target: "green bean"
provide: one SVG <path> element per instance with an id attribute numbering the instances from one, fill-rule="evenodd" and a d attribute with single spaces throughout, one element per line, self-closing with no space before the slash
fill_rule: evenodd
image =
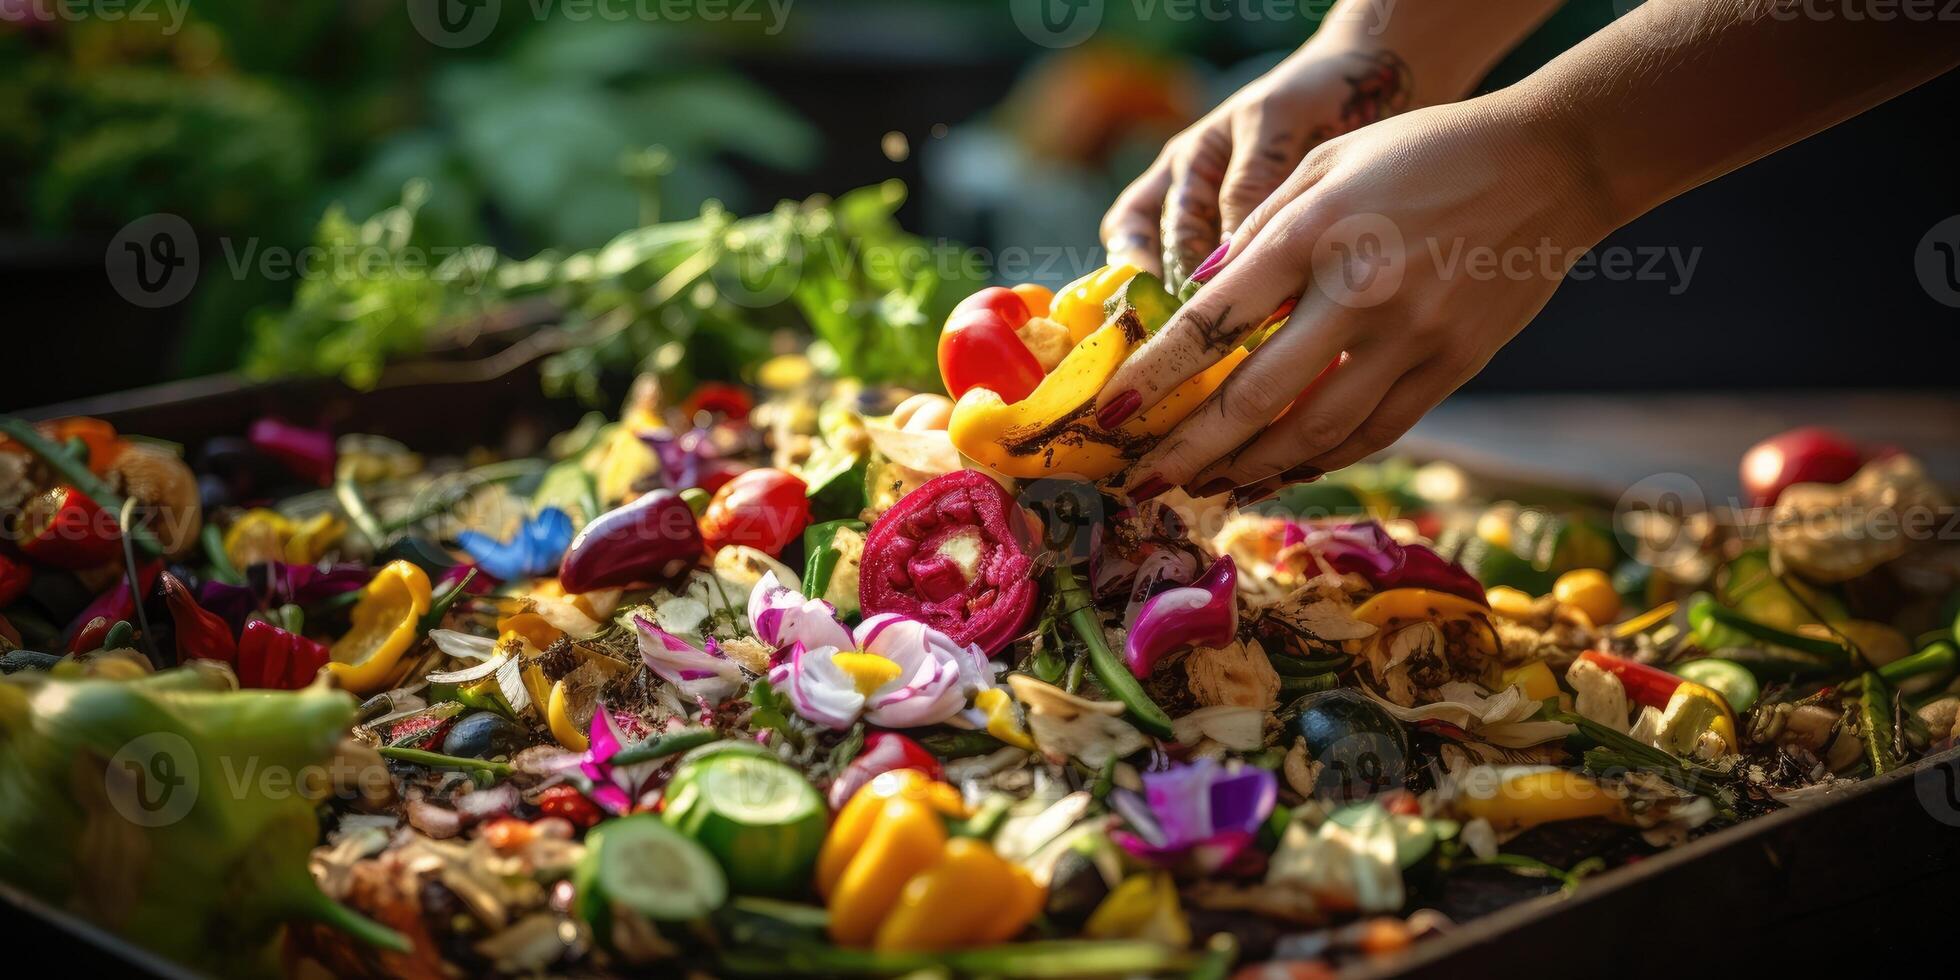
<path id="1" fill-rule="evenodd" d="M 1170 718 L 1148 695 L 1120 657 L 1108 645 L 1090 596 L 1080 585 L 1071 568 L 1065 563 L 1058 563 L 1054 571 L 1054 583 L 1069 622 L 1088 649 L 1090 666 L 1103 688 L 1123 704 L 1131 721 L 1141 730 L 1160 739 L 1171 740 L 1175 738 Z"/>

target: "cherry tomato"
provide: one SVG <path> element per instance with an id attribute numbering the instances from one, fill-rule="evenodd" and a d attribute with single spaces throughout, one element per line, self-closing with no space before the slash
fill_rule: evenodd
<path id="1" fill-rule="evenodd" d="M 781 470 L 761 468 L 749 470 L 735 476 L 717 490 L 699 520 L 704 541 L 711 550 L 731 545 L 744 545 L 757 548 L 773 556 L 797 539 L 809 522 L 811 514 L 806 485 L 798 478 Z"/>
<path id="2" fill-rule="evenodd" d="M 1021 320 L 1012 322 L 998 310 L 983 306 L 955 312 L 948 320 L 939 340 L 938 359 L 943 381 L 949 394 L 956 399 L 972 388 L 984 387 L 994 391 L 1010 403 L 1026 398 L 1045 376 L 1040 363 L 1014 330 L 1027 319 L 1025 303 L 1008 290 L 999 290 L 1019 311 Z"/>
<path id="3" fill-rule="evenodd" d="M 885 772 L 902 769 L 915 769 L 935 780 L 943 778 L 943 769 L 938 759 L 916 741 L 895 732 L 877 731 L 867 735 L 862 749 L 844 768 L 829 788 L 827 798 L 832 810 L 839 809 L 864 785 Z"/>
<path id="4" fill-rule="evenodd" d="M 682 404 L 682 415 L 690 420 L 703 411 L 737 422 L 746 421 L 753 409 L 753 399 L 745 388 L 721 382 L 703 382 L 694 389 Z"/>
<path id="5" fill-rule="evenodd" d="M 597 824 L 604 816 L 596 805 L 588 799 L 573 786 L 561 784 L 542 790 L 537 800 L 537 806 L 543 815 L 560 817 L 580 828 L 589 828 Z"/>
<path id="6" fill-rule="evenodd" d="M 962 300 L 954 309 L 949 317 L 950 322 L 976 310 L 988 310 L 1000 316 L 1010 330 L 1018 330 L 1033 314 L 1027 299 L 1013 289 L 995 286 L 982 289 Z"/>
<path id="7" fill-rule="evenodd" d="M 1741 458 L 1741 483 L 1753 507 L 1771 507 L 1786 487 L 1796 483 L 1809 482 L 1836 484 L 1850 478 L 1863 465 L 1864 457 L 1857 447 L 1836 432 L 1820 427 L 1803 427 L 1784 432 L 1756 444 Z"/>
<path id="8" fill-rule="evenodd" d="M 1011 287 L 1011 291 L 1024 301 L 1032 317 L 1047 317 L 1050 313 L 1054 292 L 1041 284 L 1025 283 Z"/>

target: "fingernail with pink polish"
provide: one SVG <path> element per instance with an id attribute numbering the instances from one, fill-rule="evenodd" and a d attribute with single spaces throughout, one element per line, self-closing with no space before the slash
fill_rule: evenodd
<path id="1" fill-rule="evenodd" d="M 1229 238 L 1209 255 L 1189 277 L 1191 282 L 1203 283 L 1208 282 L 1217 272 L 1231 245 Z"/>
<path id="2" fill-rule="evenodd" d="M 1098 411 L 1096 418 L 1098 426 L 1106 430 L 1114 429 L 1134 415 L 1140 406 L 1140 392 L 1132 388 L 1122 393 Z"/>

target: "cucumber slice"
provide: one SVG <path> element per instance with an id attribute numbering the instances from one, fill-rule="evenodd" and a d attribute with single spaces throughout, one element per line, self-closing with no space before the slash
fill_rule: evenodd
<path id="1" fill-rule="evenodd" d="M 1674 671 L 1684 679 L 1711 689 L 1721 695 L 1735 713 L 1745 712 L 1756 701 L 1760 693 L 1759 685 L 1753 674 L 1744 666 L 1729 660 L 1717 658 L 1707 658 L 1687 662 Z"/>
<path id="2" fill-rule="evenodd" d="M 725 750 L 681 767 L 666 789 L 663 816 L 667 823 L 701 844 L 720 863 L 734 889 L 743 894 L 778 895 L 794 893 L 807 884 L 827 827 L 826 806 L 803 774 L 771 757 Z"/>
<path id="3" fill-rule="evenodd" d="M 593 829 L 587 836 L 587 850 L 573 879 L 588 886 L 580 896 L 578 907 L 590 922 L 595 915 L 603 916 L 608 906 L 617 905 L 656 921 L 682 921 L 700 918 L 724 905 L 728 896 L 728 880 L 708 851 L 652 814 L 640 814 L 612 820 Z"/>

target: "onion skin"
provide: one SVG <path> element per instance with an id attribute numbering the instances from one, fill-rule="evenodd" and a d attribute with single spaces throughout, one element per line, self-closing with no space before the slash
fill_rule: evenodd
<path id="1" fill-rule="evenodd" d="M 976 470 L 960 470 L 933 478 L 906 496 L 877 520 L 868 532 L 860 567 L 860 605 L 865 616 L 891 612 L 926 624 L 961 645 L 974 644 L 990 656 L 998 653 L 1023 632 L 1034 613 L 1038 591 L 1033 570 L 1031 531 L 1018 503 L 996 482 Z M 943 551 L 955 537 L 971 559 L 971 570 L 956 568 Z"/>
<path id="2" fill-rule="evenodd" d="M 694 513 L 676 491 L 661 489 L 649 492 L 620 507 L 599 516 L 581 530 L 568 547 L 559 567 L 559 583 L 567 593 L 575 594 L 604 589 L 656 583 L 674 579 L 696 565 L 704 552 L 704 541 Z"/>

